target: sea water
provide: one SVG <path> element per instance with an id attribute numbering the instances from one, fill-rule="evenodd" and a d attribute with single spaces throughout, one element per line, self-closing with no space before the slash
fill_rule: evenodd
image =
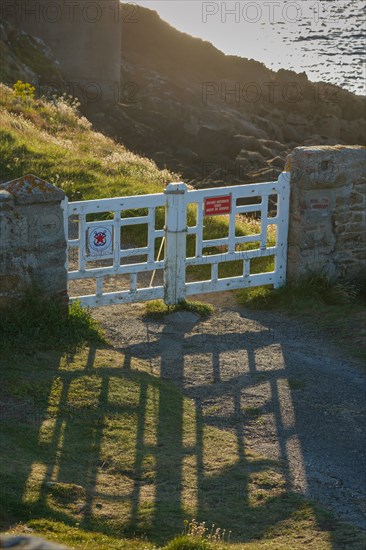
<path id="1" fill-rule="evenodd" d="M 307 1 L 297 3 L 305 16 L 299 20 L 296 26 L 290 25 L 285 21 L 278 21 L 273 24 L 272 39 L 272 47 L 278 46 L 277 51 L 281 51 L 281 60 L 276 59 L 276 55 L 269 57 L 275 57 L 268 63 L 269 67 L 277 70 L 280 66 L 300 72 L 305 71 L 310 80 L 331 82 L 359 94 L 366 94 L 366 65 L 365 61 L 366 43 L 366 3 L 355 0 L 324 0 L 320 2 Z M 286 0 L 283 4 L 291 4 L 290 0 Z M 278 45 L 282 40 L 284 47 Z"/>
<path id="2" fill-rule="evenodd" d="M 366 38 L 366 2 L 362 0 L 232 0 L 135 0 L 134 3 L 157 11 L 161 17 L 179 30 L 208 41 L 226 54 L 257 60 L 274 70 L 289 69 L 300 73 L 305 71 L 312 82 L 323 81 L 338 85 L 358 94 L 366 94 L 365 42 Z"/>

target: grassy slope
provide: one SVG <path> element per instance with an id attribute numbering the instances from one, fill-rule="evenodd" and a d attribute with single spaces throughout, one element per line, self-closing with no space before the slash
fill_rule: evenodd
<path id="1" fill-rule="evenodd" d="M 32 173 L 63 188 L 72 200 L 161 192 L 169 181 L 175 180 L 177 176 L 166 171 L 160 171 L 153 162 L 133 154 L 107 137 L 93 131 L 89 122 L 85 119 L 81 118 L 64 102 L 59 100 L 55 105 L 47 101 L 29 99 L 25 101 L 15 98 L 12 91 L 0 83 L 0 172 L 2 179 L 6 181 L 28 173 Z"/>

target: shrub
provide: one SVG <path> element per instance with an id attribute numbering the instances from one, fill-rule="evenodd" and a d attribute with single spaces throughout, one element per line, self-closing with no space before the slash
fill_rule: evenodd
<path id="1" fill-rule="evenodd" d="M 34 86 L 28 83 L 23 82 L 19 80 L 13 85 L 14 95 L 14 96 L 20 98 L 21 100 L 34 99 L 35 95 L 35 90 L 36 90 Z"/>

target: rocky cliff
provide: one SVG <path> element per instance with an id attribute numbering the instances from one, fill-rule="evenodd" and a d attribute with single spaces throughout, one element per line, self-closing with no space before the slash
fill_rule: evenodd
<path id="1" fill-rule="evenodd" d="M 141 8 L 133 25 L 128 18 L 122 18 L 122 52 L 121 85 L 115 100 L 90 102 L 83 105 L 83 111 L 98 129 L 116 138 L 130 149 L 155 160 L 159 167 L 166 167 L 182 174 L 184 180 L 196 186 L 206 186 L 269 180 L 275 178 L 284 166 L 286 156 L 297 145 L 366 144 L 366 130 L 364 120 L 366 109 L 366 98 L 355 95 L 334 85 L 310 82 L 305 73 L 299 74 L 286 70 L 272 71 L 257 61 L 225 55 L 209 43 L 180 32 L 165 22 L 152 10 Z M 47 80 L 47 73 L 52 75 L 52 80 L 62 82 L 62 64 L 56 62 L 54 54 L 38 37 L 32 37 L 3 23 L 1 27 L 0 51 L 3 61 L 0 78 L 8 83 L 19 77 L 37 83 Z"/>
<path id="2" fill-rule="evenodd" d="M 64 81 L 61 71 L 61 67 L 50 48 L 40 38 L 27 34 L 5 20 L 0 18 L 0 81 L 7 85 L 11 86 L 19 79 L 36 85 L 39 93 L 40 87 L 45 82 L 53 82 L 58 88 L 62 88 Z"/>
<path id="3" fill-rule="evenodd" d="M 299 74 L 284 70 L 273 72 L 257 61 L 225 55 L 209 43 L 180 32 L 161 20 L 155 11 L 141 8 L 135 24 L 123 23 L 122 40 L 122 64 L 120 104 L 107 107 L 101 114 L 95 106 L 89 106 L 89 115 L 96 124 L 113 134 L 130 148 L 151 157 L 159 164 L 181 172 L 185 179 L 196 185 L 207 185 L 237 182 L 261 181 L 276 176 L 283 167 L 286 154 L 297 145 L 346 144 L 366 144 L 364 119 L 366 100 L 334 85 L 310 82 L 305 73 Z"/>

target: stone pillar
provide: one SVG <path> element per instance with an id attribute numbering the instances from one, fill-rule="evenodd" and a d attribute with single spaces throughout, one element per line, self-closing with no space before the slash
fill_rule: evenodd
<path id="1" fill-rule="evenodd" d="M 316 147 L 300 147 L 295 149 L 290 157 L 291 171 L 290 185 L 291 189 L 287 272 L 288 280 L 296 280 L 316 274 L 321 274 L 332 279 L 357 278 L 364 274 L 366 250 L 365 212 L 366 170 L 366 148 L 359 146 L 320 146 Z"/>
<path id="2" fill-rule="evenodd" d="M 67 286 L 66 243 L 64 217 L 62 203 L 65 198 L 64 191 L 32 175 L 28 175 L 1 185 L 0 186 L 0 306 L 8 306 L 13 304 L 21 297 L 24 290 L 30 287 L 38 287 L 46 297 L 56 297 L 67 303 Z"/>

